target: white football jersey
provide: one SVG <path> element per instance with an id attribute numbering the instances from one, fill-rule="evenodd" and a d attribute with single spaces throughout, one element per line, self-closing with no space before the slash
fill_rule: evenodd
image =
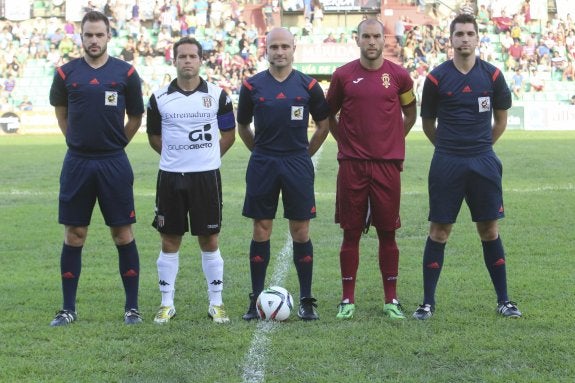
<path id="1" fill-rule="evenodd" d="M 164 171 L 185 173 L 206 171 L 218 169 L 221 164 L 219 138 L 219 132 L 236 128 L 232 102 L 229 96 L 219 87 L 202 79 L 196 90 L 189 92 L 181 90 L 177 85 L 176 80 L 167 86 L 155 91 L 150 98 L 147 109 L 147 134 L 162 135 L 162 147 L 159 168 Z"/>

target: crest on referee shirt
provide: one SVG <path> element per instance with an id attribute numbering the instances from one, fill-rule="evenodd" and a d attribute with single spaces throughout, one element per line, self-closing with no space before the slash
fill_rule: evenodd
<path id="1" fill-rule="evenodd" d="M 390 79 L 390 75 L 387 73 L 385 73 L 381 75 L 382 84 L 385 88 L 389 88 L 389 87 L 391 83 Z"/>
<path id="2" fill-rule="evenodd" d="M 117 106 L 118 99 L 118 95 L 117 92 L 113 91 L 105 91 L 105 105 L 108 106 Z"/>
<path id="3" fill-rule="evenodd" d="M 211 97 L 207 96 L 206 96 L 202 98 L 203 102 L 203 106 L 206 108 L 210 108 L 212 106 L 212 102 Z"/>
<path id="4" fill-rule="evenodd" d="M 478 100 L 479 110 L 480 114 L 482 112 L 488 112 L 491 110 L 490 99 L 489 97 L 479 97 Z"/>
<path id="5" fill-rule="evenodd" d="M 304 114 L 304 107 L 302 106 L 292 106 L 291 109 L 291 120 L 303 120 Z"/>

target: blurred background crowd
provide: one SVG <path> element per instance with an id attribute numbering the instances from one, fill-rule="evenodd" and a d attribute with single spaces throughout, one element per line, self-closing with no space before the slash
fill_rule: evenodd
<path id="1" fill-rule="evenodd" d="M 111 22 L 113 38 L 108 47 L 111 54 L 135 65 L 142 78 L 145 99 L 153 91 L 173 78 L 176 72 L 171 63 L 172 44 L 182 36 L 194 36 L 203 44 L 205 64 L 202 75 L 208 80 L 218 84 L 233 96 L 237 94 L 244 78 L 267 68 L 264 50 L 265 29 L 280 25 L 280 12 L 302 11 L 301 23 L 290 27 L 296 38 L 296 44 L 318 43 L 327 44 L 354 44 L 356 23 L 343 29 L 325 26 L 325 0 L 294 0 L 281 2 L 277 0 L 160 0 L 146 8 L 137 0 L 86 1 L 81 11 L 96 9 L 106 14 Z M 498 1 L 459 1 L 448 14 L 436 12 L 436 2 L 398 0 L 428 15 L 425 22 L 415 21 L 406 14 L 398 16 L 393 25 L 386 25 L 388 49 L 386 53 L 389 59 L 399 62 L 409 70 L 415 82 L 416 93 L 420 94 L 426 74 L 437 65 L 453 55 L 449 39 L 449 22 L 455 13 L 464 12 L 476 15 L 480 28 L 480 45 L 476 54 L 501 67 L 505 72 L 516 99 L 523 100 L 526 93 L 543 92 L 550 81 L 573 81 L 575 77 L 575 26 L 571 14 L 556 14 L 543 24 L 531 16 L 530 0 L 504 2 Z M 58 6 L 61 1 L 35 1 L 33 7 L 44 6 L 44 16 L 22 21 L 0 20 L 0 110 L 30 110 L 36 107 L 49 107 L 46 94 L 54 68 L 82 55 L 79 22 L 53 16 L 62 11 Z M 571 100 L 571 96 L 561 95 L 562 99 Z M 35 88 L 43 97 L 29 90 Z M 370 16 L 379 17 L 376 11 Z"/>

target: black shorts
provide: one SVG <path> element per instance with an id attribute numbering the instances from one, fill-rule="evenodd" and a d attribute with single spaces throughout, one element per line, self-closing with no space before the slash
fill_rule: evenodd
<path id="1" fill-rule="evenodd" d="M 220 170 L 216 169 L 211 171 L 187 173 L 175 173 L 159 170 L 157 180 L 155 217 L 152 225 L 161 233 L 175 235 L 182 235 L 189 230 L 192 235 L 199 236 L 205 236 L 219 233 L 221 228 L 223 203 L 222 196 Z"/>

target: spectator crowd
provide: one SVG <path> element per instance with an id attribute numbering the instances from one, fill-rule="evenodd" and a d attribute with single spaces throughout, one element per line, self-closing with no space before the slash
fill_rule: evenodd
<path id="1" fill-rule="evenodd" d="M 510 87 L 514 94 L 515 99 L 522 99 L 524 92 L 544 92 L 546 82 L 550 80 L 571 81 L 575 80 L 575 24 L 570 14 L 563 15 L 557 14 L 543 25 L 537 20 L 532 19 L 530 9 L 530 0 L 524 0 L 519 8 L 514 8 L 504 2 L 492 0 L 480 2 L 479 9 L 470 1 L 462 1 L 458 12 L 474 14 L 478 22 L 480 34 L 480 41 L 477 53 L 482 59 L 492 62 L 499 62 L 499 66 L 508 74 Z M 420 96 L 426 74 L 438 64 L 454 56 L 449 37 L 450 16 L 445 18 L 439 17 L 437 25 L 414 25 L 405 17 L 401 17 L 395 25 L 395 34 L 399 49 L 398 55 L 404 66 L 411 72 Z"/>
<path id="2" fill-rule="evenodd" d="M 261 34 L 251 22 L 245 22 L 243 12 L 246 0 L 159 0 L 155 2 L 152 19 L 144 21 L 138 0 L 134 0 L 126 6 L 119 7 L 114 0 L 107 0 L 103 6 L 98 6 L 89 0 L 84 10 L 96 9 L 102 11 L 110 19 L 113 38 L 110 47 L 112 54 L 134 64 L 142 76 L 145 97 L 171 79 L 172 44 L 183 36 L 195 36 L 204 48 L 205 71 L 202 75 L 209 81 L 216 83 L 232 95 L 237 95 L 243 79 L 267 68 Z M 510 86 L 516 98 L 520 99 L 524 92 L 542 92 L 548 79 L 571 81 L 575 80 L 575 24 L 570 14 L 556 15 L 543 26 L 530 15 L 530 0 L 524 0 L 520 8 L 513 8 L 504 2 L 484 0 L 476 7 L 477 2 L 461 1 L 458 12 L 475 13 L 480 27 L 480 42 L 477 54 L 487 61 L 498 61 L 509 75 Z M 54 68 L 82 55 L 79 23 L 53 18 L 36 18 L 21 22 L 0 20 L 0 106 L 3 110 L 32 109 L 31 100 L 17 100 L 12 96 L 28 60 L 44 62 L 44 70 L 47 75 L 53 72 Z M 449 16 L 436 15 L 436 25 L 416 25 L 403 15 L 392 27 L 397 41 L 397 57 L 411 73 L 419 100 L 426 74 L 437 65 L 454 55 L 449 38 Z M 322 27 L 324 14 L 320 0 L 302 0 L 306 24 L 301 26 L 299 40 L 314 35 L 325 43 L 347 42 L 353 39 L 355 31 L 335 36 Z M 280 2 L 276 0 L 261 0 L 262 18 L 268 28 L 274 25 L 274 14 L 279 11 Z"/>
<path id="3" fill-rule="evenodd" d="M 203 75 L 209 81 L 216 83 L 231 93 L 237 93 L 243 78 L 267 67 L 260 46 L 259 33 L 254 25 L 250 25 L 243 20 L 244 1 L 202 0 L 166 0 L 156 1 L 151 20 L 142 20 L 138 0 L 134 0 L 128 7 L 118 7 L 112 0 L 108 0 L 101 8 L 89 0 L 83 10 L 100 10 L 109 17 L 113 39 L 108 46 L 112 54 L 134 64 L 142 76 L 144 93 L 146 97 L 164 82 L 171 79 L 172 44 L 183 36 L 195 36 L 203 46 L 206 71 Z M 12 93 L 23 73 L 23 67 L 31 60 L 43 62 L 46 75 L 53 73 L 54 68 L 82 55 L 79 23 L 53 18 L 37 18 L 21 22 L 0 20 L 0 46 L 3 52 L 0 56 L 0 82 L 1 92 L 0 101 L 2 109 L 14 109 L 21 100 L 14 99 Z"/>

